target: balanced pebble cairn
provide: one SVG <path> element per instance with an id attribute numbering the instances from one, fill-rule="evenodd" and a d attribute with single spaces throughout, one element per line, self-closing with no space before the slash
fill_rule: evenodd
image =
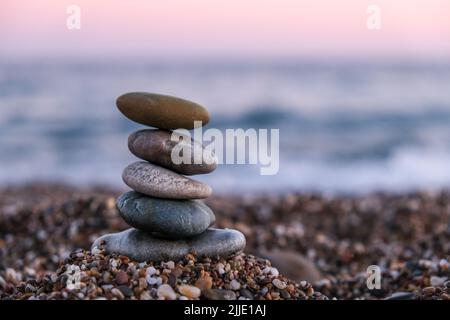
<path id="1" fill-rule="evenodd" d="M 144 161 L 132 163 L 124 169 L 122 177 L 125 183 L 133 190 L 120 196 L 117 201 L 117 206 L 121 216 L 133 228 L 117 233 L 104 235 L 93 242 L 92 248 L 103 246 L 106 252 L 127 256 L 137 261 L 164 261 L 171 260 L 178 261 L 188 254 L 193 253 L 200 257 L 213 257 L 228 258 L 244 250 L 246 242 L 244 235 L 236 230 L 211 228 L 215 221 L 215 216 L 211 209 L 201 201 L 211 195 L 212 191 L 211 187 L 201 182 L 189 178 L 184 175 L 206 174 L 213 171 L 217 166 L 217 159 L 199 143 L 193 140 L 185 146 L 191 150 L 192 160 L 190 164 L 175 164 L 172 160 L 172 151 L 178 142 L 171 139 L 173 129 L 194 129 L 194 121 L 201 121 L 203 126 L 209 122 L 209 114 L 205 108 L 195 103 L 170 96 L 139 92 L 123 94 L 117 100 L 117 107 L 126 117 L 138 123 L 157 128 L 140 130 L 131 134 L 128 141 L 129 151 Z M 203 162 L 199 164 L 193 162 L 194 153 L 200 151 L 204 151 Z"/>

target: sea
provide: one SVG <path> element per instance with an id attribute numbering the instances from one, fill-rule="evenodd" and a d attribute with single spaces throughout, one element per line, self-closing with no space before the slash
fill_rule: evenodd
<path id="1" fill-rule="evenodd" d="M 263 191 L 274 192 L 297 191 L 310 192 L 357 193 L 379 191 L 412 191 L 418 189 L 438 189 L 450 187 L 450 63 L 416 63 L 404 61 L 378 63 L 359 61 L 336 62 L 324 61 L 237 61 L 156 62 L 149 61 L 86 61 L 0 61 L 0 185 L 11 185 L 32 182 L 63 182 L 82 186 L 103 185 L 122 187 L 121 172 L 126 165 L 137 160 L 127 149 L 127 138 L 130 133 L 144 127 L 127 119 L 119 113 L 114 101 L 118 96 L 128 91 L 144 91 L 173 95 L 200 103 L 210 111 L 212 121 L 204 128 L 233 129 L 279 129 L 279 169 L 276 175 L 262 175 L 258 164 L 222 164 L 214 173 L 194 177 L 211 185 L 215 192 L 234 193 Z"/>

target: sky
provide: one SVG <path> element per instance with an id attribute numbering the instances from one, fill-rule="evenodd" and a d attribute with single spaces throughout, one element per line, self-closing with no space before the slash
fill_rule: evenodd
<path id="1" fill-rule="evenodd" d="M 125 1 L 97 0 L 2 0 L 0 15 L 0 57 L 7 58 L 74 57 L 170 57 L 204 58 L 219 57 L 231 58 L 298 57 L 362 57 L 375 59 L 384 57 L 436 59 L 450 59 L 450 0 L 444 0 L 225 0 L 129 0 Z M 68 5 L 78 5 L 81 10 L 81 30 L 69 30 L 66 25 L 67 16 L 66 9 Z M 365 11 L 373 3 L 381 9 L 381 30 L 369 30 L 366 25 L 369 14 Z"/>

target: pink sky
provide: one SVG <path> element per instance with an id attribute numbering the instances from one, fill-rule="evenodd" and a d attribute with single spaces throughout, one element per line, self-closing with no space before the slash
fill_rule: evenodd
<path id="1" fill-rule="evenodd" d="M 412 57 L 450 57 L 450 0 L 442 0 L 236 0 L 75 0 L 41 0 L 37 1 L 21 0 L 2 0 L 0 16 L 0 34 L 1 46 L 0 55 L 33 57 L 46 56 L 68 56 L 121 57 L 125 56 L 172 57 L 305 57 L 313 56 Z M 382 27 L 380 31 L 369 31 L 366 27 L 366 9 L 369 4 L 377 4 L 382 10 Z M 66 27 L 66 6 L 75 4 L 81 7 L 81 31 L 69 31 Z"/>

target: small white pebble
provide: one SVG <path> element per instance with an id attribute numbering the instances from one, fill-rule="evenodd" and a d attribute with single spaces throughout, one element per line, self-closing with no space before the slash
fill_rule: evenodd
<path id="1" fill-rule="evenodd" d="M 35 269 L 27 267 L 26 266 L 24 270 L 25 272 L 28 276 L 35 276 L 36 274 L 36 273 Z"/>
<path id="2" fill-rule="evenodd" d="M 241 287 L 240 283 L 237 280 L 233 279 L 230 283 L 231 289 L 234 290 L 239 290 Z"/>
<path id="3" fill-rule="evenodd" d="M 217 264 L 217 270 L 221 275 L 225 273 L 225 267 L 222 263 L 218 263 L 220 264 Z"/>
<path id="4" fill-rule="evenodd" d="M 146 271 L 147 276 L 151 276 L 155 274 L 156 274 L 156 270 L 155 268 L 151 266 L 152 267 L 148 267 Z"/>
<path id="5" fill-rule="evenodd" d="M 448 269 L 450 265 L 448 261 L 445 259 L 441 259 L 439 262 L 439 267 L 442 269 L 446 270 Z"/>
<path id="6" fill-rule="evenodd" d="M 286 283 L 278 279 L 274 279 L 272 282 L 273 285 L 277 288 L 281 290 L 285 289 L 287 285 L 286 284 Z"/>
<path id="7" fill-rule="evenodd" d="M 175 267 L 175 263 L 172 261 L 170 261 L 166 263 L 166 267 L 169 269 L 174 269 Z"/>
<path id="8" fill-rule="evenodd" d="M 116 260 L 112 260 L 110 264 L 112 268 L 116 268 L 118 265 L 117 261 Z"/>
<path id="9" fill-rule="evenodd" d="M 157 284 L 157 282 L 158 282 L 156 278 L 149 276 L 147 276 L 146 279 L 147 283 L 152 286 L 153 285 Z"/>
<path id="10" fill-rule="evenodd" d="M 97 255 L 101 253 L 101 251 L 97 246 L 95 247 L 91 250 L 91 252 L 93 255 Z"/>
<path id="11" fill-rule="evenodd" d="M 179 300 L 188 300 L 190 299 L 185 296 L 181 296 L 180 295 Z"/>
<path id="12" fill-rule="evenodd" d="M 442 286 L 447 279 L 447 277 L 441 277 L 434 276 L 430 277 L 430 285 L 434 287 Z"/>
<path id="13" fill-rule="evenodd" d="M 266 267 L 261 271 L 266 274 L 269 273 L 270 273 L 271 269 L 271 267 Z"/>
<path id="14" fill-rule="evenodd" d="M 170 285 L 166 284 L 162 284 L 164 285 L 159 286 L 157 292 L 158 297 L 163 298 L 167 300 L 175 300 L 176 298 L 176 294 Z"/>
<path id="15" fill-rule="evenodd" d="M 270 271 L 271 275 L 274 277 L 278 277 L 279 275 L 279 271 L 275 268 L 272 267 Z"/>
<path id="16" fill-rule="evenodd" d="M 107 284 L 101 286 L 101 287 L 104 291 L 108 291 L 114 288 L 114 286 L 110 284 L 106 285 Z"/>

